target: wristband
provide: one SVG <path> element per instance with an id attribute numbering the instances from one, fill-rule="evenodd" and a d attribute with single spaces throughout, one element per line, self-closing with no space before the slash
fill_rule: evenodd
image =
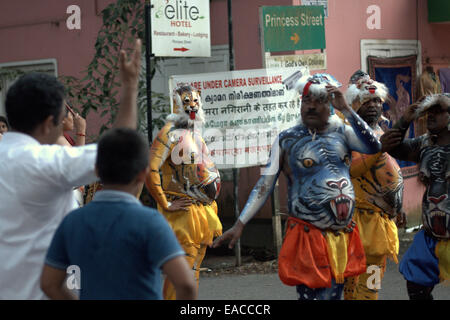
<path id="1" fill-rule="evenodd" d="M 81 136 L 85 137 L 86 135 L 82 133 L 78 133 L 75 135 L 80 136 Z"/>

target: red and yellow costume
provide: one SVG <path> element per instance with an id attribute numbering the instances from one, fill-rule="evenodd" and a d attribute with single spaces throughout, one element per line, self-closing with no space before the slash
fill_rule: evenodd
<path id="1" fill-rule="evenodd" d="M 158 210 L 164 215 L 174 231 L 178 240 L 186 253 L 187 261 L 195 271 L 195 275 L 198 285 L 200 266 L 206 251 L 206 246 L 212 243 L 214 237 L 222 234 L 222 226 L 217 214 L 217 205 L 215 201 L 220 191 L 220 178 L 219 173 L 214 164 L 210 159 L 206 145 L 203 139 L 195 129 L 196 120 L 200 122 L 203 117 L 199 92 L 189 86 L 182 86 L 175 89 L 174 94 L 174 113 L 169 115 L 167 124 L 161 129 L 153 143 L 150 152 L 150 173 L 146 180 L 146 186 L 158 205 Z M 187 209 L 174 211 L 168 210 L 172 201 L 184 197 L 190 199 L 192 203 Z M 164 286 L 164 298 L 170 300 L 175 299 L 176 295 L 173 285 L 166 279 Z"/>

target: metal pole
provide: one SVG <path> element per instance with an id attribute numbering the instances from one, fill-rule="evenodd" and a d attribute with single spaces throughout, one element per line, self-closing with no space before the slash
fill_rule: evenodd
<path id="1" fill-rule="evenodd" d="M 146 54 L 145 59 L 146 57 L 146 84 L 147 106 L 147 120 L 148 136 L 149 144 L 151 144 L 153 139 L 152 138 L 152 102 L 151 91 L 152 93 L 151 86 L 151 58 L 152 54 L 151 31 L 151 26 L 150 11 L 151 9 L 150 0 L 146 0 L 145 5 L 145 34 Z"/>
<path id="2" fill-rule="evenodd" d="M 274 188 L 273 192 L 271 196 L 272 216 L 272 220 L 273 242 L 276 253 L 278 258 L 280 252 L 283 240 L 283 234 L 281 224 L 280 206 L 279 199 L 279 181 L 277 178 Z M 265 52 L 264 38 L 264 34 L 262 9 L 261 6 L 259 11 L 260 19 L 260 30 L 261 48 L 262 62 L 263 68 L 266 68 L 266 57 L 270 56 L 270 52 Z"/>
<path id="3" fill-rule="evenodd" d="M 230 72 L 234 70 L 233 34 L 232 27 L 232 0 L 227 0 L 228 18 L 228 27 L 229 49 L 229 66 Z M 238 190 L 239 170 L 233 167 L 233 193 L 235 201 L 234 206 L 235 215 L 236 219 L 239 218 L 239 197 Z M 241 250 L 240 239 L 235 244 L 236 266 L 241 266 Z"/>
<path id="4" fill-rule="evenodd" d="M 146 84 L 147 118 L 147 123 L 148 137 L 149 145 L 151 145 L 153 140 L 152 135 L 152 99 L 151 92 L 152 94 L 151 83 L 151 78 L 152 64 L 151 57 L 153 56 L 152 52 L 151 25 L 151 20 L 150 16 L 153 5 L 150 4 L 150 0 L 146 0 L 145 5 L 145 41 L 146 53 L 145 57 L 146 61 Z M 150 203 L 150 207 L 157 209 L 157 204 L 149 192 Z"/>

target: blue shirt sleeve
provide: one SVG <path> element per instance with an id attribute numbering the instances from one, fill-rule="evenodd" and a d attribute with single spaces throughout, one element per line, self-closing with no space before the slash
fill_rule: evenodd
<path id="1" fill-rule="evenodd" d="M 64 227 L 67 216 L 59 226 L 56 231 L 54 235 L 46 256 L 45 263 L 46 264 L 57 269 L 61 269 L 66 270 L 69 265 L 70 265 L 65 244 Z"/>
<path id="2" fill-rule="evenodd" d="M 178 256 L 184 256 L 185 252 L 180 245 L 173 231 L 163 216 L 158 212 L 154 212 L 150 226 L 150 228 L 147 246 L 148 250 L 148 258 L 154 266 L 161 269 L 163 265 L 170 260 Z"/>

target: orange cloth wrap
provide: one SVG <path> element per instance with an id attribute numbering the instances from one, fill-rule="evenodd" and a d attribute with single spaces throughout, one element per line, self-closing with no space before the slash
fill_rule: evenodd
<path id="1" fill-rule="evenodd" d="M 287 229 L 286 233 L 279 257 L 279 277 L 284 284 L 293 286 L 302 284 L 312 288 L 318 288 L 331 287 L 332 278 L 336 279 L 336 283 L 343 283 L 346 277 L 359 275 L 366 271 L 366 261 L 363 247 L 359 235 L 357 225 L 351 233 L 339 232 L 338 236 L 331 231 L 322 231 L 311 224 L 297 218 L 289 217 L 287 224 Z"/>

